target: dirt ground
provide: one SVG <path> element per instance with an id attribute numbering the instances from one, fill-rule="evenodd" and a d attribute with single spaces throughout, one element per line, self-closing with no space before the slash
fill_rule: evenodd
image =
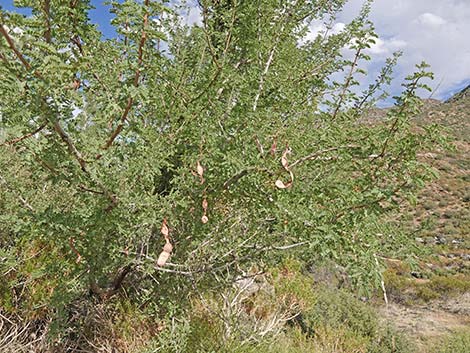
<path id="1" fill-rule="evenodd" d="M 444 336 L 470 327 L 470 292 L 445 301 L 436 301 L 425 306 L 409 306 L 393 303 L 381 308 L 381 312 L 385 320 L 392 322 L 397 328 L 416 340 L 417 345 L 423 353 L 436 341 Z"/>

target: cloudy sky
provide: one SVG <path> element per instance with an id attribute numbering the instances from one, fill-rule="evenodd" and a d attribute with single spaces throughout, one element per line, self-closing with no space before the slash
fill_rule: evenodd
<path id="1" fill-rule="evenodd" d="M 435 79 L 431 86 L 437 89 L 432 97 L 444 99 L 470 84 L 470 0 L 375 0 L 372 10 L 371 19 L 375 24 L 376 30 L 380 36 L 376 46 L 371 50 L 376 66 L 394 51 L 401 50 L 405 53 L 400 60 L 396 73 L 397 79 L 393 86 L 395 90 L 402 78 L 413 71 L 414 65 L 424 60 L 430 64 L 432 70 L 435 74 Z M 338 20 L 340 22 L 348 22 L 357 14 L 363 2 L 362 0 L 350 0 Z"/>
<path id="2" fill-rule="evenodd" d="M 414 65 L 424 60 L 431 64 L 435 79 L 431 86 L 437 90 L 433 94 L 434 98 L 445 99 L 466 86 L 470 83 L 470 0 L 375 0 L 372 10 L 371 18 L 380 37 L 376 44 L 371 50 L 373 61 L 368 67 L 371 74 L 369 80 L 373 81 L 373 74 L 377 72 L 383 62 L 395 51 L 400 50 L 404 52 L 395 73 L 396 79 L 392 86 L 392 92 L 397 93 L 403 78 L 413 71 Z M 113 31 L 109 24 L 111 16 L 101 0 L 91 0 L 92 4 L 97 8 L 90 13 L 92 21 L 98 23 L 105 36 L 113 36 Z M 363 0 L 349 0 L 339 18 L 335 29 L 340 30 L 344 24 L 352 20 L 360 10 Z M 196 23 L 201 19 L 198 11 L 195 7 L 188 15 L 188 23 Z M 321 29 L 321 23 L 311 23 L 311 37 Z M 12 0 L 0 0 L 0 4 L 3 8 L 12 9 Z"/>

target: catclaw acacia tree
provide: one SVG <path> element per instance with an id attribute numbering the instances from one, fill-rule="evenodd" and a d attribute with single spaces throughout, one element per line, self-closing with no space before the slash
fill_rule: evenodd
<path id="1" fill-rule="evenodd" d="M 416 150 L 432 140 L 428 135 L 412 130 L 409 122 L 419 104 L 415 91 L 423 86 L 420 79 L 430 76 L 423 64 L 411 77 L 384 122 L 373 124 L 361 122 L 388 82 L 397 56 L 389 60 L 375 83 L 361 94 L 356 93 L 364 61 L 376 35 L 367 18 L 370 3 L 341 33 L 322 32 L 310 41 L 304 40 L 312 20 L 331 21 L 346 1 L 202 0 L 194 5 L 155 0 L 111 2 L 116 38 L 106 39 L 88 19 L 89 1 L 21 0 L 16 5 L 32 8 L 32 16 L 25 17 L 1 10 L 0 36 L 1 192 L 1 240 L 3 264 L 11 288 L 23 287 L 24 291 L 4 290 L 3 296 L 13 307 L 54 297 L 74 296 L 87 290 L 103 298 L 113 295 L 127 279 L 139 297 L 158 296 L 170 287 L 183 293 L 184 284 L 196 288 L 212 279 L 231 278 L 255 265 L 268 264 L 291 250 L 308 259 L 331 259 L 347 267 L 358 283 L 374 273 L 373 254 L 381 254 L 388 237 L 380 235 L 380 219 L 426 178 L 425 167 L 416 161 Z M 199 6 L 203 24 L 187 27 L 180 17 L 189 6 Z M 36 268 L 35 277 L 25 281 L 25 268 Z M 343 82 L 331 82 L 332 74 L 344 71 Z"/>

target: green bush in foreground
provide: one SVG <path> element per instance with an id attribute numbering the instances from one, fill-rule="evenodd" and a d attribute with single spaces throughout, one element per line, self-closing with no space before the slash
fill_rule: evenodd
<path id="1" fill-rule="evenodd" d="M 432 352 L 439 353 L 467 353 L 470 346 L 470 331 L 464 331 L 452 334 L 445 338 L 441 344 L 439 344 L 437 349 Z"/>
<path id="2" fill-rule="evenodd" d="M 386 96 L 383 92 L 390 80 L 399 52 L 387 60 L 375 83 L 358 94 L 364 64 L 370 59 L 368 51 L 377 36 L 368 18 L 370 2 L 341 33 L 324 33 L 305 41 L 310 21 L 333 19 L 345 2 L 201 0 L 202 26 L 186 26 L 179 15 L 189 8 L 166 1 L 110 1 L 117 38 L 105 39 L 88 18 L 89 0 L 71 2 L 30 0 L 17 3 L 32 8 L 32 17 L 0 10 L 0 150 L 0 238 L 1 254 L 0 271 L 7 279 L 0 295 L 3 310 L 25 317 L 57 317 L 65 328 L 73 318 L 70 306 L 81 298 L 107 301 L 120 291 L 152 315 L 163 317 L 178 313 L 187 303 L 187 295 L 229 283 L 252 268 L 278 263 L 283 254 L 294 251 L 297 258 L 331 260 L 347 268 L 355 285 L 366 287 L 379 283 L 381 269 L 375 257 L 399 239 L 394 231 L 383 233 L 382 218 L 429 178 L 428 168 L 416 160 L 416 152 L 436 142 L 437 130 L 411 130 L 409 121 L 420 110 L 417 90 L 428 87 L 421 80 L 432 77 L 423 62 L 407 79 L 383 123 L 366 124 L 368 110 Z"/>
<path id="3" fill-rule="evenodd" d="M 308 300 L 303 296 L 301 323 L 294 320 L 283 324 L 282 329 L 279 333 L 248 341 L 246 335 L 235 335 L 228 339 L 224 336 L 222 321 L 218 320 L 213 309 L 207 312 L 194 313 L 194 306 L 193 312 L 187 320 L 173 322 L 171 326 L 161 334 L 153 347 L 143 352 L 150 352 L 157 347 L 164 353 L 187 352 L 268 353 L 268 352 L 281 353 L 293 352 L 344 353 L 366 352 L 371 353 L 398 353 L 415 352 L 415 348 L 408 339 L 386 324 L 380 321 L 377 313 L 369 306 L 345 291 L 336 291 L 327 288 L 311 286 Z M 291 288 L 290 293 L 304 293 L 304 284 L 299 284 L 298 279 L 303 278 L 305 283 L 311 283 L 310 277 L 296 273 L 292 273 L 282 276 L 282 282 Z M 275 282 L 274 287 L 275 296 L 269 299 L 265 295 L 261 295 L 269 310 L 275 311 L 281 304 L 278 288 L 281 282 Z M 251 304 L 256 298 L 243 301 L 247 308 L 251 308 Z M 265 313 L 267 322 L 270 316 Z M 305 327 L 311 329 L 305 333 Z M 251 315 L 257 315 L 253 310 Z M 244 320 L 251 320 L 249 316 Z"/>

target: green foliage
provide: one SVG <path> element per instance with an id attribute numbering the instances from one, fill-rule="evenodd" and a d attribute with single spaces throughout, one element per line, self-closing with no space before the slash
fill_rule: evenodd
<path id="1" fill-rule="evenodd" d="M 281 267 L 272 271 L 272 279 L 276 298 L 285 298 L 286 301 L 293 302 L 298 306 L 300 310 L 309 310 L 315 301 L 316 295 L 313 289 L 314 287 L 314 280 L 309 276 L 302 274 L 303 268 L 302 263 L 291 258 L 287 258 L 284 262 Z"/>
<path id="2" fill-rule="evenodd" d="M 437 299 L 445 299 L 454 297 L 460 294 L 467 293 L 470 289 L 470 285 L 469 276 L 464 274 L 453 275 L 449 274 L 446 276 L 432 273 L 429 279 L 416 280 L 410 276 L 410 271 L 401 272 L 396 269 L 389 268 L 384 274 L 385 285 L 389 297 L 394 300 L 400 302 L 405 302 L 408 304 L 427 302 Z"/>
<path id="3" fill-rule="evenodd" d="M 405 337 L 380 320 L 375 310 L 346 291 L 333 290 L 325 287 L 314 286 L 310 276 L 302 273 L 298 262 L 289 260 L 279 268 L 272 271 L 271 278 L 274 296 L 267 296 L 264 291 L 259 291 L 242 300 L 244 309 L 249 314 L 242 319 L 248 321 L 260 316 L 260 311 L 255 309 L 262 308 L 264 313 L 259 323 L 272 320 L 272 314 L 288 300 L 301 304 L 295 308 L 301 312 L 300 321 L 291 320 L 290 323 L 284 322 L 282 329 L 278 334 L 262 336 L 254 340 L 247 340 L 247 335 L 233 335 L 228 339 L 224 334 L 223 322 L 218 319 L 220 314 L 216 309 L 214 301 L 209 311 L 201 302 L 195 302 L 184 319 L 170 321 L 165 329 L 154 342 L 150 344 L 144 352 L 151 352 L 157 348 L 165 353 L 186 352 L 224 352 L 229 353 L 274 352 L 278 353 L 297 352 L 340 353 L 365 352 L 375 353 L 414 352 L 414 347 Z M 311 331 L 305 333 L 305 327 L 310 327 Z"/>
<path id="4" fill-rule="evenodd" d="M 306 318 L 308 322 L 312 327 L 316 327 L 328 337 L 333 332 L 340 332 L 345 336 L 341 339 L 345 345 L 351 344 L 356 339 L 356 344 L 360 343 L 359 347 L 341 348 L 345 352 L 351 351 L 384 352 L 412 352 L 413 348 L 409 341 L 387 324 L 381 322 L 375 310 L 366 304 L 361 302 L 350 294 L 344 291 L 334 291 L 325 288 L 317 292 L 318 296 L 314 308 Z"/>
<path id="5" fill-rule="evenodd" d="M 139 1 L 111 2 L 117 38 L 105 39 L 88 19 L 89 1 L 28 1 L 17 2 L 34 10 L 30 18 L 1 10 L 0 120 L 1 124 L 0 190 L 1 194 L 0 241 L 2 253 L 1 273 L 9 272 L 8 283 L 25 283 L 33 294 L 15 297 L 3 287 L 1 296 L 7 305 L 20 307 L 32 303 L 46 303 L 51 312 L 67 314 L 66 303 L 89 292 L 105 301 L 124 287 L 133 300 L 146 305 L 152 312 L 164 316 L 183 306 L 188 292 L 229 283 L 249 269 L 278 263 L 288 252 L 302 259 L 331 260 L 349 269 L 355 285 L 364 287 L 379 283 L 380 271 L 376 256 L 393 243 L 380 221 L 433 175 L 430 170 L 416 159 L 417 152 L 436 141 L 436 131 L 413 131 L 409 120 L 420 111 L 417 90 L 428 87 L 421 80 L 432 77 L 424 63 L 408 77 L 385 121 L 368 125 L 361 122 L 389 84 L 398 53 L 388 60 L 376 83 L 360 95 L 355 93 L 363 71 L 358 64 L 370 59 L 367 52 L 377 35 L 367 18 L 370 2 L 343 32 L 303 41 L 311 19 L 332 19 L 345 2 L 263 1 L 200 1 L 204 26 L 186 27 L 177 15 L 182 9 L 166 1 Z M 12 261 L 28 243 L 48 252 L 43 259 L 29 261 L 24 253 L 16 265 Z M 346 72 L 342 82 L 332 82 L 333 73 Z M 32 281 L 23 281 L 24 271 L 34 274 Z M 170 263 L 156 260 L 171 253 Z M 344 49 L 353 55 L 353 60 L 343 58 Z"/>
<path id="6" fill-rule="evenodd" d="M 438 353 L 463 353 L 467 352 L 470 345 L 470 333 L 468 330 L 464 330 L 464 331 L 451 334 L 444 339 L 433 352 Z"/>

